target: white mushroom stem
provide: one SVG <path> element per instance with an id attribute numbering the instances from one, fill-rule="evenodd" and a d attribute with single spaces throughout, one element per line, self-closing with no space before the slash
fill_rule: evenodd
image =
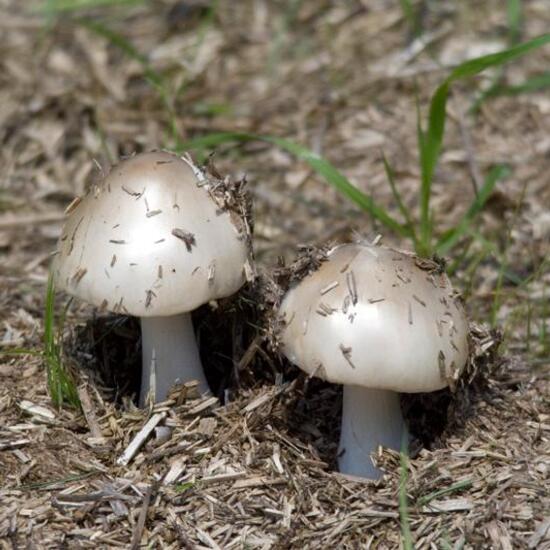
<path id="1" fill-rule="evenodd" d="M 195 337 L 190 312 L 178 315 L 163 317 L 141 317 L 142 345 L 142 377 L 139 402 L 140 406 L 144 406 L 150 391 L 154 392 L 154 402 L 163 400 L 172 386 L 176 383 L 183 383 L 195 380 L 199 382 L 199 391 L 204 394 L 209 388 L 203 370 Z"/>
<path id="2" fill-rule="evenodd" d="M 345 385 L 343 395 L 343 407 L 341 433 L 339 451 L 339 470 L 343 473 L 373 479 L 378 479 L 382 473 L 375 467 L 371 457 L 380 445 L 397 450 L 401 449 L 402 441 L 408 442 L 406 426 L 402 416 L 398 392 L 365 388 L 357 386 Z"/>

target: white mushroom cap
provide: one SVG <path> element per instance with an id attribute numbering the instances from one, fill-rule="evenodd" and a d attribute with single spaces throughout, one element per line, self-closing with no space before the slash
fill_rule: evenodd
<path id="1" fill-rule="evenodd" d="M 468 323 L 461 303 L 455 296 L 448 278 L 436 270 L 433 262 L 422 260 L 415 256 L 383 247 L 351 243 L 334 248 L 319 269 L 305 278 L 287 293 L 280 308 L 285 324 L 281 337 L 283 350 L 288 359 L 306 372 L 335 383 L 404 392 L 428 392 L 452 385 L 464 367 L 468 356 Z"/>
<path id="2" fill-rule="evenodd" d="M 248 254 L 246 237 L 234 223 L 229 212 L 220 209 L 210 192 L 208 179 L 188 159 L 163 152 L 154 152 L 135 156 L 113 167 L 108 176 L 70 209 L 54 262 L 54 272 L 58 286 L 75 296 L 104 309 L 139 316 L 167 316 L 190 311 L 211 300 L 231 295 L 241 287 L 245 280 L 244 270 Z"/>

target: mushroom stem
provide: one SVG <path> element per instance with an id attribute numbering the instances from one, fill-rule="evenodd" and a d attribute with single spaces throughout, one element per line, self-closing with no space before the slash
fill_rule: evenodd
<path id="1" fill-rule="evenodd" d="M 378 479 L 382 473 L 375 467 L 370 455 L 376 451 L 379 445 L 397 450 L 401 449 L 402 441 L 408 441 L 406 427 L 401 412 L 399 394 L 393 391 L 372 389 L 349 385 L 344 385 L 342 421 L 339 451 L 339 468 L 342 473 L 373 479 Z"/>
<path id="2" fill-rule="evenodd" d="M 142 349 L 142 377 L 139 401 L 140 406 L 144 406 L 152 385 L 152 378 L 154 378 L 155 389 L 154 402 L 163 400 L 167 395 L 170 388 L 176 383 L 184 383 L 196 379 L 199 383 L 199 391 L 204 394 L 209 388 L 203 370 L 195 337 L 190 312 L 167 317 L 141 317 Z M 151 376 L 154 368 L 154 377 Z"/>

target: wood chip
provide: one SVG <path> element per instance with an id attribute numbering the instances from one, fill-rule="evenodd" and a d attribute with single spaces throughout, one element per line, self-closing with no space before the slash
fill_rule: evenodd
<path id="1" fill-rule="evenodd" d="M 216 484 L 229 481 L 240 480 L 245 478 L 249 475 L 245 472 L 237 472 L 233 473 L 221 474 L 212 476 L 204 477 L 198 480 L 203 487 L 210 484 Z"/>
<path id="2" fill-rule="evenodd" d="M 145 525 L 148 509 L 163 480 L 159 480 L 150 485 L 143 499 L 142 506 L 134 530 L 130 546 L 130 550 L 138 550 Z"/>
<path id="3" fill-rule="evenodd" d="M 211 437 L 214 433 L 218 422 L 215 418 L 211 417 L 201 418 L 201 419 L 197 428 L 197 432 L 207 437 Z"/>
<path id="4" fill-rule="evenodd" d="M 56 414 L 50 409 L 40 405 L 35 404 L 27 400 L 22 400 L 19 404 L 20 409 L 28 413 L 29 414 L 44 420 L 52 421 L 56 418 Z"/>
<path id="5" fill-rule="evenodd" d="M 243 410 L 244 413 L 249 413 L 260 407 L 271 400 L 274 396 L 273 392 L 269 392 L 259 396 L 247 405 Z"/>
<path id="6" fill-rule="evenodd" d="M 136 434 L 131 442 L 120 457 L 116 461 L 117 464 L 123 466 L 127 465 L 132 459 L 153 431 L 156 426 L 166 417 L 166 412 L 154 414 L 147 422 L 140 431 Z"/>
<path id="7" fill-rule="evenodd" d="M 353 305 L 356 305 L 358 300 L 357 290 L 354 272 L 352 270 L 346 273 L 346 282 L 350 298 Z"/>
<path id="8" fill-rule="evenodd" d="M 73 274 L 72 278 L 72 282 L 76 284 L 78 284 L 86 274 L 88 270 L 85 268 L 80 268 Z"/>
<path id="9" fill-rule="evenodd" d="M 255 476 L 236 481 L 232 486 L 233 489 L 246 489 L 255 487 L 268 486 L 280 485 L 288 483 L 287 479 L 283 477 L 275 478 L 270 478 L 266 476 Z"/>
<path id="10" fill-rule="evenodd" d="M 76 196 L 73 200 L 67 207 L 63 213 L 67 216 L 73 212 L 78 206 L 81 202 L 83 198 Z"/>
<path id="11" fill-rule="evenodd" d="M 139 199 L 143 194 L 145 190 L 144 188 L 141 192 L 139 192 L 135 191 L 126 187 L 123 184 L 121 187 L 124 192 L 131 196 L 135 197 Z"/>
<path id="12" fill-rule="evenodd" d="M 347 347 L 340 343 L 339 348 L 340 350 L 345 359 L 352 368 L 354 369 L 356 368 L 351 359 L 352 352 L 352 348 L 351 347 Z"/>
<path id="13" fill-rule="evenodd" d="M 550 533 L 550 516 L 547 516 L 539 523 L 534 532 L 532 536 L 528 539 L 527 543 L 529 548 L 532 549 L 538 548 L 541 541 L 546 538 L 547 533 Z"/>
<path id="14" fill-rule="evenodd" d="M 153 210 L 149 211 L 146 213 L 146 217 L 149 218 L 156 216 L 162 213 L 162 210 L 158 209 L 157 210 Z"/>
<path id="15" fill-rule="evenodd" d="M 20 439 L 12 441 L 5 441 L 1 439 L 0 440 L 0 451 L 3 451 L 13 449 L 17 449 L 17 448 L 25 446 L 31 442 L 31 440 L 29 439 Z"/>
<path id="16" fill-rule="evenodd" d="M 219 401 L 218 398 L 213 396 L 203 401 L 191 409 L 189 410 L 189 414 L 194 415 L 198 414 L 204 411 L 213 406 L 219 405 Z"/>
<path id="17" fill-rule="evenodd" d="M 184 473 L 186 466 L 185 466 L 187 458 L 185 457 L 181 457 L 174 460 L 170 465 L 169 469 L 164 478 L 163 485 L 169 485 L 176 482 L 180 477 Z"/>
<path id="18" fill-rule="evenodd" d="M 78 393 L 84 415 L 93 438 L 102 438 L 103 435 L 95 414 L 90 397 L 87 390 L 85 386 L 80 386 L 78 389 Z"/>
<path id="19" fill-rule="evenodd" d="M 452 498 L 454 499 L 438 500 L 432 500 L 430 503 L 423 507 L 423 511 L 431 513 L 444 513 L 460 511 L 468 511 L 473 509 L 474 505 L 472 500 L 468 498 Z"/>
<path id="20" fill-rule="evenodd" d="M 208 268 L 207 279 L 209 283 L 209 284 L 213 284 L 215 276 L 216 268 L 216 264 L 214 259 L 209 265 Z"/>
<path id="21" fill-rule="evenodd" d="M 145 306 L 146 308 L 150 307 L 151 304 L 154 297 L 156 297 L 156 294 L 151 290 L 147 290 L 145 291 L 146 293 Z"/>
<path id="22" fill-rule="evenodd" d="M 321 288 L 320 294 L 323 295 L 327 294 L 327 293 L 336 288 L 339 284 L 339 282 L 338 281 L 334 281 L 328 285 L 322 289 Z"/>
<path id="23" fill-rule="evenodd" d="M 194 234 L 190 232 L 185 231 L 179 228 L 174 228 L 171 232 L 172 235 L 184 242 L 185 245 L 188 252 L 192 252 L 192 246 L 196 246 L 196 242 Z"/>

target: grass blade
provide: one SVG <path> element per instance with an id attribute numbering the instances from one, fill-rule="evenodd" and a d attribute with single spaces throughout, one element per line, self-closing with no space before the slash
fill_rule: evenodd
<path id="1" fill-rule="evenodd" d="M 417 240 L 414 222 L 409 210 L 404 203 L 395 182 L 395 174 L 383 151 L 382 154 L 382 158 L 386 175 L 392 191 L 395 200 L 400 212 L 405 220 L 416 250 L 417 247 Z"/>
<path id="2" fill-rule="evenodd" d="M 299 159 L 304 161 L 329 184 L 392 231 L 403 237 L 410 237 L 410 229 L 397 221 L 381 207 L 377 205 L 373 199 L 354 186 L 350 181 L 327 160 L 321 157 L 310 150 L 292 141 L 272 136 L 262 136 L 245 133 L 222 132 L 209 134 L 182 144 L 182 149 L 204 149 L 218 146 L 225 143 L 238 142 L 244 142 L 258 140 L 273 144 L 290 153 Z"/>
<path id="3" fill-rule="evenodd" d="M 135 5 L 144 3 L 148 0 L 46 0 L 42 6 L 36 10 L 36 12 L 47 15 L 56 15 L 62 13 L 69 13 L 83 10 L 87 10 L 99 8 L 106 8 Z"/>
<path id="4" fill-rule="evenodd" d="M 493 302 L 491 308 L 490 321 L 491 327 L 495 327 L 497 323 L 497 319 L 501 304 L 502 294 L 505 275 L 508 270 L 509 254 L 509 247 L 511 240 L 513 231 L 519 218 L 521 208 L 524 203 L 527 187 L 527 181 L 525 181 L 522 187 L 521 194 L 517 202 L 512 219 L 507 225 L 505 238 L 500 257 L 500 265 L 498 275 L 493 294 Z"/>
<path id="5" fill-rule="evenodd" d="M 399 491 L 398 498 L 402 540 L 404 550 L 414 550 L 414 546 L 410 524 L 409 509 L 407 495 L 408 469 L 408 457 L 406 444 L 404 441 L 400 454 L 400 470 Z"/>
<path id="6" fill-rule="evenodd" d="M 102 473 L 102 470 L 92 470 L 84 473 L 72 475 L 64 478 L 51 480 L 52 481 L 38 482 L 14 486 L 11 488 L 18 490 L 47 490 L 51 487 L 72 482 L 77 481 L 88 478 L 97 474 Z"/>
<path id="7" fill-rule="evenodd" d="M 526 54 L 533 50 L 550 43 L 550 33 L 538 37 L 508 49 L 469 60 L 455 67 L 448 77 L 440 87 L 458 80 L 474 76 L 490 67 L 502 65 Z"/>
<path id="8" fill-rule="evenodd" d="M 160 74 L 153 69 L 145 56 L 140 53 L 127 39 L 99 22 L 84 18 L 76 19 L 77 23 L 99 36 L 104 38 L 119 49 L 130 58 L 133 59 L 141 64 L 146 78 L 155 88 L 163 94 L 165 88 L 163 80 Z"/>
<path id="9" fill-rule="evenodd" d="M 29 349 L 11 348 L 13 349 L 1 350 L 0 351 L 0 356 L 3 355 L 20 355 L 27 356 L 25 355 L 36 356 L 41 356 L 44 354 L 40 351 Z"/>
<path id="10" fill-rule="evenodd" d="M 45 308 L 44 327 L 44 350 L 46 355 L 52 353 L 53 353 L 55 346 L 54 329 L 55 291 L 53 276 L 50 274 L 47 285 Z"/>
<path id="11" fill-rule="evenodd" d="M 421 497 L 417 500 L 417 504 L 420 506 L 427 504 L 431 501 L 442 496 L 469 488 L 473 485 L 472 479 L 467 479 L 458 482 L 450 486 L 433 492 L 427 495 Z"/>
<path id="12" fill-rule="evenodd" d="M 414 26 L 415 15 L 414 12 L 414 8 L 411 0 L 399 0 L 400 6 L 404 16 L 411 28 Z"/>
<path id="13" fill-rule="evenodd" d="M 45 305 L 44 328 L 44 350 L 43 354 L 47 371 L 47 377 L 48 389 L 52 402 L 56 407 L 60 408 L 66 403 L 76 408 L 80 408 L 80 402 L 75 384 L 70 374 L 64 367 L 61 356 L 60 337 L 56 335 L 55 326 L 55 288 L 53 276 L 51 273 L 48 280 Z"/>
<path id="14" fill-rule="evenodd" d="M 528 93 L 536 92 L 544 89 L 550 87 L 550 70 L 539 75 L 536 75 L 528 79 L 521 84 L 515 85 L 501 85 L 489 90 L 484 94 L 483 99 L 500 96 L 513 96 Z"/>
<path id="15" fill-rule="evenodd" d="M 399 0 L 401 10 L 409 28 L 409 32 L 411 37 L 415 38 L 419 36 L 422 32 L 421 22 L 421 18 L 419 12 L 423 7 L 416 8 L 413 4 L 412 0 Z"/>
<path id="16" fill-rule="evenodd" d="M 78 18 L 76 22 L 93 33 L 107 40 L 114 46 L 122 51 L 125 55 L 141 64 L 146 81 L 156 90 L 169 117 L 172 138 L 178 147 L 180 142 L 177 120 L 166 84 L 162 75 L 154 70 L 146 57 L 137 50 L 133 44 L 121 35 L 97 21 L 85 18 Z"/>
<path id="17" fill-rule="evenodd" d="M 468 231 L 470 224 L 481 211 L 492 193 L 498 181 L 508 176 L 511 173 L 509 167 L 502 165 L 497 165 L 490 171 L 478 193 L 474 200 L 460 222 L 454 227 L 445 233 L 438 241 L 435 248 L 437 253 L 442 255 L 449 251 Z"/>
<path id="18" fill-rule="evenodd" d="M 507 0 L 507 19 L 509 36 L 508 40 L 510 45 L 516 44 L 519 40 L 521 35 L 522 17 L 522 9 L 521 0 Z"/>
<path id="19" fill-rule="evenodd" d="M 431 99 L 430 104 L 427 128 L 424 132 L 419 122 L 419 144 L 422 179 L 421 184 L 421 241 L 424 246 L 428 245 L 431 238 L 431 219 L 429 209 L 433 176 L 441 150 L 445 128 L 446 112 L 446 105 L 451 84 L 456 81 L 474 76 L 491 67 L 500 66 L 550 42 L 550 34 L 546 34 L 503 51 L 468 60 L 454 68 L 449 75 L 436 90 Z"/>
<path id="20" fill-rule="evenodd" d="M 387 227 L 396 233 L 403 236 L 408 236 L 408 229 L 398 222 L 382 208 L 375 204 L 374 200 L 355 187 L 351 182 L 328 161 L 304 147 L 291 141 L 282 138 L 265 136 L 261 138 L 268 142 L 272 143 L 289 152 L 298 158 L 306 162 L 331 185 L 344 195 Z"/>
<path id="21" fill-rule="evenodd" d="M 430 208 L 431 191 L 433 179 L 433 175 L 439 156 L 442 144 L 445 125 L 446 111 L 446 106 L 449 84 L 443 83 L 436 91 L 431 100 L 429 114 L 427 131 L 423 131 L 421 125 L 419 125 L 419 133 L 422 137 L 420 144 L 421 182 L 420 204 L 421 218 L 420 222 L 421 228 L 421 240 L 425 248 L 428 249 L 431 239 L 432 228 Z"/>

